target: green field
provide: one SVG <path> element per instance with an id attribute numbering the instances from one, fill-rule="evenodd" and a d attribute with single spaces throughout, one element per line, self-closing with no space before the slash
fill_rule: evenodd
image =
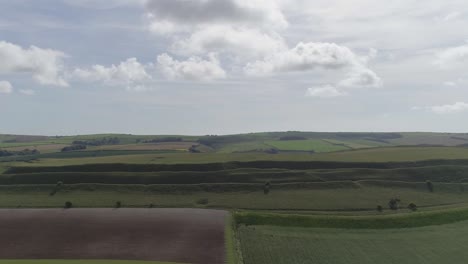
<path id="1" fill-rule="evenodd" d="M 199 186 L 187 185 L 124 185 L 107 185 L 87 184 L 71 185 L 51 196 L 49 194 L 54 185 L 28 186 L 3 186 L 0 190 L 0 207 L 20 207 L 24 208 L 39 207 L 62 207 L 66 201 L 72 201 L 75 207 L 114 207 L 116 201 L 121 201 L 124 207 L 147 207 L 150 203 L 157 207 L 194 207 L 275 210 L 325 211 L 352 212 L 370 212 L 376 214 L 375 207 L 381 204 L 386 212 L 391 212 L 387 208 L 388 199 L 398 196 L 401 200 L 402 213 L 406 211 L 406 206 L 410 203 L 414 203 L 419 206 L 421 210 L 427 210 L 433 207 L 468 204 L 468 185 L 464 187 L 467 191 L 460 190 L 459 184 L 434 185 L 437 191 L 432 193 L 428 192 L 423 183 L 418 187 L 413 185 L 406 186 L 380 187 L 364 182 L 354 185 L 344 182 L 340 184 L 319 184 L 301 188 L 285 186 L 273 187 L 269 194 L 265 195 L 262 190 L 262 185 L 238 185 L 230 186 L 231 190 L 222 185 L 203 185 Z M 207 199 L 207 203 L 201 204 L 197 203 L 202 199 Z"/>
<path id="2" fill-rule="evenodd" d="M 362 230 L 350 229 L 282 227 L 272 226 L 241 226 L 238 231 L 242 247 L 243 260 L 245 264 L 291 264 L 324 263 L 336 264 L 355 263 L 369 264 L 380 263 L 384 264 L 399 263 L 418 264 L 437 263 L 465 263 L 468 256 L 467 246 L 468 240 L 468 221 L 438 226 L 430 226 L 407 229 L 394 229 L 382 230 L 376 229 Z"/>
<path id="3" fill-rule="evenodd" d="M 330 152 L 344 150 L 349 150 L 350 148 L 344 145 L 333 144 L 324 140 L 286 140 L 282 141 L 278 140 L 276 141 L 265 141 L 265 144 L 269 145 L 280 150 L 289 151 L 311 151 L 319 153 L 322 152 Z"/>

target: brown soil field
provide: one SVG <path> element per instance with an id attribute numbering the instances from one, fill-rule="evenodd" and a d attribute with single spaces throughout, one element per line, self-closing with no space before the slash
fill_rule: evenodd
<path id="1" fill-rule="evenodd" d="M 198 142 L 164 142 L 160 143 L 142 143 L 138 144 L 116 145 L 106 145 L 97 147 L 87 148 L 90 150 L 187 150 L 193 145 L 198 145 Z"/>
<path id="2" fill-rule="evenodd" d="M 134 209 L 120 208 L 118 209 L 0 209 L 0 259 L 100 259 L 123 260 L 144 260 L 163 261 L 183 263 L 199 263 L 210 264 L 225 263 L 225 244 L 224 236 L 226 211 L 216 210 L 175 208 L 171 209 Z"/>

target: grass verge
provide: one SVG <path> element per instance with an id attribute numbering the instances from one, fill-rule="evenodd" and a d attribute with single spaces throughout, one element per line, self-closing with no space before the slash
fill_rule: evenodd
<path id="1" fill-rule="evenodd" d="M 250 212 L 237 212 L 233 215 L 237 225 L 243 224 L 246 225 L 269 225 L 276 226 L 299 227 L 334 228 L 357 229 L 377 229 L 400 228 L 407 228 L 447 224 L 461 221 L 468 220 L 468 208 L 459 208 L 455 209 L 450 209 L 435 211 L 418 212 L 396 215 L 374 216 L 314 216 L 290 214 L 281 214 Z"/>

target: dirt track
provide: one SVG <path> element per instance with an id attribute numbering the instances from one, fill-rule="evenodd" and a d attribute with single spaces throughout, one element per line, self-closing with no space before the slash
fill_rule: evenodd
<path id="1" fill-rule="evenodd" d="M 34 209 L 0 209 L 0 259 L 101 259 L 154 260 L 187 263 L 196 263 L 211 264 L 224 263 L 224 231 L 226 212 L 218 210 L 185 209 Z"/>

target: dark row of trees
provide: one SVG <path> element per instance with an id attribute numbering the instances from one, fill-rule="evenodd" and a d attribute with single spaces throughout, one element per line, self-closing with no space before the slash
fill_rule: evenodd
<path id="1" fill-rule="evenodd" d="M 75 144 L 77 145 L 73 144 L 75 145 L 68 146 L 61 149 L 61 152 L 66 152 L 78 150 L 83 150 L 87 148 L 87 146 L 82 144 Z"/>
<path id="2" fill-rule="evenodd" d="M 161 138 L 157 138 L 146 140 L 142 140 L 138 139 L 137 142 L 138 143 L 154 143 L 171 142 L 182 142 L 183 140 L 183 138 L 181 137 L 163 137 Z"/>
<path id="3" fill-rule="evenodd" d="M 389 209 L 394 210 L 399 210 L 400 208 L 401 200 L 398 198 L 393 198 L 389 200 L 388 205 Z M 412 211 L 416 211 L 417 209 L 417 205 L 413 203 L 409 203 L 411 204 L 408 204 L 407 208 Z M 383 207 L 381 205 L 377 205 L 377 208 L 376 208 L 378 212 L 382 212 L 383 211 Z"/>
<path id="4" fill-rule="evenodd" d="M 0 150 L 0 157 L 14 156 L 18 156 L 33 155 L 40 154 L 40 152 L 36 149 L 31 150 L 29 149 L 23 149 L 25 150 L 17 151 L 12 151 L 4 150 Z"/>
<path id="5" fill-rule="evenodd" d="M 84 140 L 76 140 L 71 143 L 74 145 L 79 145 L 92 146 L 111 145 L 115 145 L 120 144 L 120 139 L 116 137 L 108 137 L 110 138 L 105 137 L 100 139 Z"/>

